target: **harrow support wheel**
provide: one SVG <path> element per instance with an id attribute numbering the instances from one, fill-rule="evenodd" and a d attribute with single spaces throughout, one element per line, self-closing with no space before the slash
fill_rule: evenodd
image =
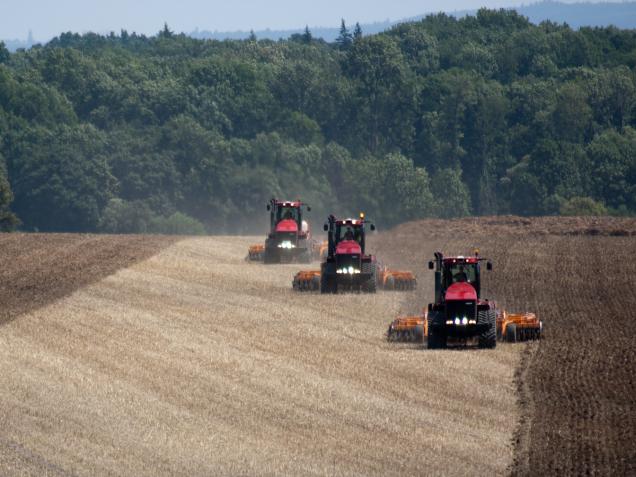
<path id="1" fill-rule="evenodd" d="M 512 323 L 510 323 L 506 326 L 505 335 L 505 341 L 513 343 L 517 341 L 517 335 L 516 324 Z"/>
<path id="2" fill-rule="evenodd" d="M 414 340 L 418 342 L 423 342 L 424 340 L 424 327 L 421 325 L 417 325 L 414 330 Z"/>

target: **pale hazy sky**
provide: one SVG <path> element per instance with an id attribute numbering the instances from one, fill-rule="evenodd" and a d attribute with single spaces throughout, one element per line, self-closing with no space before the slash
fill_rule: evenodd
<path id="1" fill-rule="evenodd" d="M 36 40 L 47 40 L 65 31 L 106 33 L 110 31 L 119 32 L 122 28 L 140 33 L 155 34 L 166 20 L 172 30 L 189 32 L 195 29 L 227 31 L 236 30 L 288 29 L 301 27 L 307 24 L 311 26 L 339 26 L 340 18 L 345 18 L 348 24 L 374 22 L 388 19 L 395 20 L 430 12 L 471 9 L 483 6 L 498 7 L 531 3 L 535 0 L 292 0 L 273 0 L 267 1 L 245 0 L 70 0 L 0 0 L 0 39 L 25 39 L 30 28 Z"/>

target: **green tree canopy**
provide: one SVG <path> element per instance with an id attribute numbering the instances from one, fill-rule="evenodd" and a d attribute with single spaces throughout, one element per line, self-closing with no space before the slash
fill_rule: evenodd
<path id="1" fill-rule="evenodd" d="M 404 23 L 378 34 L 364 36 L 358 23 L 352 33 L 343 19 L 339 40 L 331 44 L 313 36 L 308 27 L 286 40 L 199 40 L 171 31 L 167 24 L 151 38 L 122 30 L 120 34 L 64 33 L 45 45 L 10 53 L 0 43 L 0 155 L 6 166 L 0 170 L 0 220 L 4 229 L 12 226 L 17 215 L 26 230 L 177 232 L 262 232 L 265 223 L 263 203 L 273 196 L 302 198 L 312 204 L 314 221 L 329 213 L 344 215 L 364 211 L 382 227 L 418 217 L 510 213 L 526 215 L 568 213 L 590 200 L 614 214 L 636 214 L 636 35 L 616 28 L 572 28 L 550 22 L 534 25 L 514 11 L 481 9 L 476 15 L 457 18 L 443 13 Z"/>

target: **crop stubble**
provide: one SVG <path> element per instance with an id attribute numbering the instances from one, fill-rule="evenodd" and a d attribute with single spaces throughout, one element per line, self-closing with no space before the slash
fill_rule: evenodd
<path id="1" fill-rule="evenodd" d="M 409 346 L 393 347 L 383 339 L 389 319 L 412 306 L 406 295 L 395 294 L 323 296 L 292 293 L 291 278 L 298 265 L 270 267 L 245 263 L 243 258 L 249 238 L 219 237 L 183 240 L 142 263 L 120 271 L 46 307 L 31 311 L 0 328 L 0 364 L 6 371 L 0 378 L 0 419 L 5 447 L 14 468 L 50 473 L 155 475 L 160 474 L 244 474 L 385 475 L 431 473 L 504 473 L 512 458 L 511 440 L 516 412 L 513 377 L 518 351 L 511 346 L 492 351 L 461 353 L 425 352 Z"/>

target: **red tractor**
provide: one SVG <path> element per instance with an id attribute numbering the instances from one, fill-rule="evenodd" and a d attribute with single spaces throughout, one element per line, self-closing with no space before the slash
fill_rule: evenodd
<path id="1" fill-rule="evenodd" d="M 308 212 L 312 209 L 300 201 L 283 201 L 272 198 L 266 208 L 270 213 L 270 232 L 265 241 L 265 245 L 262 251 L 262 257 L 265 264 L 294 262 L 311 263 L 313 256 L 313 246 L 310 229 L 307 221 L 303 220 L 303 208 Z"/>
<path id="2" fill-rule="evenodd" d="M 435 252 L 435 261 L 429 262 L 429 269 L 435 269 L 435 303 L 428 304 L 427 323 L 428 349 L 446 348 L 448 339 L 466 340 L 472 338 L 477 338 L 479 348 L 495 348 L 497 337 L 497 316 L 495 303 L 486 299 L 480 299 L 480 263 L 485 260 L 479 257 L 478 252 L 473 256 L 444 257 L 442 253 Z M 492 270 L 492 262 L 486 261 L 486 270 Z"/>
<path id="3" fill-rule="evenodd" d="M 346 219 L 340 220 L 330 215 L 324 229 L 328 234 L 328 242 L 327 257 L 321 265 L 320 280 L 320 293 L 336 293 L 340 290 L 361 291 L 375 294 L 377 285 L 377 262 L 375 256 L 365 254 L 365 227 L 368 222 L 371 230 L 375 230 L 375 225 L 366 221 L 362 212 L 359 219 Z"/>

